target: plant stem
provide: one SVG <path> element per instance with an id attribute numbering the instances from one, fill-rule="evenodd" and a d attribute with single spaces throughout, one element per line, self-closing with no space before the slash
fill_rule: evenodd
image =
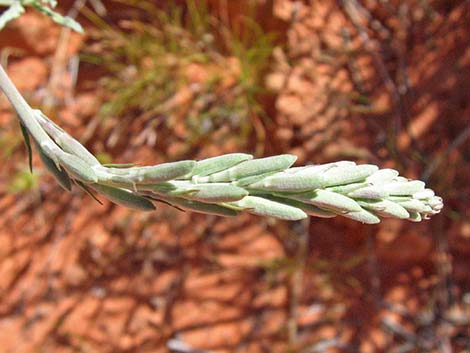
<path id="1" fill-rule="evenodd" d="M 31 135 L 37 144 L 40 145 L 44 142 L 53 142 L 51 139 L 42 128 L 37 121 L 34 116 L 31 108 L 17 89 L 1 65 L 0 66 L 0 87 L 3 91 L 18 114 L 19 119 L 21 123 Z"/>

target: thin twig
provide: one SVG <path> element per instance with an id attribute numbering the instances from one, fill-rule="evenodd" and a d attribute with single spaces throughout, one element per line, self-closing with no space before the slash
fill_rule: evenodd
<path id="1" fill-rule="evenodd" d="M 359 36 L 366 50 L 370 53 L 378 71 L 387 89 L 391 95 L 392 101 L 395 108 L 395 136 L 398 136 L 401 130 L 401 122 L 402 104 L 401 97 L 395 83 L 392 79 L 382 58 L 377 51 L 378 43 L 370 38 L 366 28 L 361 24 L 361 11 L 358 9 L 362 7 L 356 0 L 339 0 L 346 13 L 359 32 Z"/>
<path id="2" fill-rule="evenodd" d="M 54 93 L 58 91 L 63 81 L 63 76 L 66 70 L 67 53 L 72 29 L 68 27 L 62 27 L 56 47 L 51 67 L 52 67 L 43 103 L 45 112 L 49 111 L 56 106 L 56 97 Z M 76 0 L 66 16 L 75 19 L 81 9 L 85 4 L 87 0 Z"/>
<path id="3" fill-rule="evenodd" d="M 293 348 L 296 344 L 298 339 L 298 318 L 299 314 L 298 309 L 301 298 L 303 286 L 304 273 L 308 250 L 309 234 L 308 227 L 309 223 L 308 220 L 303 220 L 293 225 L 294 234 L 291 235 L 297 238 L 296 244 L 295 263 L 294 270 L 290 278 L 289 293 L 289 305 L 288 320 L 287 324 L 288 328 L 288 336 L 289 346 Z"/>
<path id="4" fill-rule="evenodd" d="M 462 145 L 466 140 L 470 138 L 470 126 L 467 126 L 464 130 L 459 133 L 455 139 L 451 142 L 443 153 L 442 153 L 430 163 L 423 173 L 422 172 L 421 179 L 426 182 L 434 172 L 450 153 Z"/>
<path id="5" fill-rule="evenodd" d="M 377 308 L 381 307 L 382 298 L 381 291 L 381 287 L 380 272 L 377 257 L 375 250 L 375 241 L 374 234 L 370 228 L 367 233 L 367 238 L 368 260 L 368 265 L 370 274 L 370 278 L 371 292 L 373 300 Z"/>

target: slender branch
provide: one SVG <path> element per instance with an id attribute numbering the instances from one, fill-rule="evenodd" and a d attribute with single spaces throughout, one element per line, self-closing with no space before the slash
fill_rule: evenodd
<path id="1" fill-rule="evenodd" d="M 19 119 L 21 123 L 28 131 L 39 146 L 44 142 L 48 141 L 52 142 L 52 139 L 48 136 L 34 117 L 34 115 L 30 107 L 23 97 L 19 92 L 10 79 L 2 66 L 0 64 L 0 87 L 3 91 L 18 114 Z"/>

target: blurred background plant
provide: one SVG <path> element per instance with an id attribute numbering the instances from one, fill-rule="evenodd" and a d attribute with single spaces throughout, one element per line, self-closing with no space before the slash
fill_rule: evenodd
<path id="1" fill-rule="evenodd" d="M 40 174 L 36 173 L 32 174 L 28 167 L 25 166 L 24 168 L 20 170 L 14 175 L 13 175 L 8 187 L 9 191 L 14 193 L 27 192 L 31 192 L 38 187 L 38 179 Z"/>
<path id="2" fill-rule="evenodd" d="M 122 1 L 126 6 L 126 11 L 120 14 L 128 18 L 117 21 L 118 26 L 110 25 L 89 10 L 85 12 L 88 17 L 98 27 L 91 32 L 92 41 L 82 56 L 82 60 L 95 64 L 106 71 L 99 81 L 104 101 L 99 113 L 106 126 L 120 125 L 119 130 L 126 131 L 130 119 L 138 121 L 141 126 L 139 142 L 153 146 L 158 144 L 166 158 L 174 159 L 192 154 L 203 146 L 227 144 L 233 139 L 233 147 L 243 151 L 252 142 L 260 155 L 263 151 L 265 138 L 264 121 L 267 117 L 258 99 L 264 92 L 262 84 L 273 48 L 274 35 L 263 31 L 250 14 L 239 18 L 235 24 L 225 23 L 210 13 L 206 1 L 187 0 L 184 7 L 171 2 L 160 7 L 149 1 Z M 174 146 L 170 150 L 162 146 Z"/>

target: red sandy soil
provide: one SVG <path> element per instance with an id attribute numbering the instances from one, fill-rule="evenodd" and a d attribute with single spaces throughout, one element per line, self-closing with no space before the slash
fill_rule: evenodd
<path id="1" fill-rule="evenodd" d="M 7 190 L 15 173 L 26 168 L 25 153 L 17 125 L 6 98 L 0 98 L 0 146 L 13 145 L 10 155 L 5 149 L 0 176 L 0 349 L 4 353 L 55 352 L 363 352 L 397 352 L 404 342 L 413 342 L 409 352 L 462 352 L 469 336 L 470 298 L 470 227 L 468 220 L 468 140 L 462 144 L 462 133 L 469 127 L 470 99 L 469 3 L 464 1 L 435 1 L 425 10 L 415 1 L 379 6 L 373 1 L 354 1 L 359 7 L 346 7 L 335 1 L 309 2 L 281 0 L 260 2 L 260 21 L 267 30 L 281 31 L 265 83 L 275 94 L 264 103 L 272 121 L 266 128 L 266 153 L 296 153 L 301 164 L 346 159 L 400 169 L 400 173 L 414 179 L 429 173 L 428 184 L 445 198 L 444 213 L 418 225 L 388 219 L 377 226 L 365 226 L 346 219 L 313 219 L 297 224 L 271 220 L 248 215 L 230 219 L 181 212 L 161 204 L 154 213 L 138 213 L 104 202 L 103 207 L 79 191 L 64 193 L 33 158 L 35 169 L 40 175 L 37 189 L 16 194 Z M 109 149 L 104 143 L 110 128 L 95 123 L 100 103 L 96 85 L 80 70 L 78 90 L 64 67 L 88 41 L 73 32 L 67 40 L 59 40 L 62 30 L 39 15 L 29 12 L 0 33 L 3 60 L 8 56 L 8 71 L 16 85 L 35 106 L 49 102 L 49 115 L 94 151 L 106 151 L 121 162 L 152 161 L 153 146 L 133 144 L 139 132 L 139 122 L 131 122 L 118 147 Z M 238 149 L 235 143 L 205 146 L 189 158 L 200 158 Z M 232 19 L 244 8 L 232 3 L 226 10 Z M 171 146 L 160 147 L 159 153 L 172 155 Z M 225 2 L 211 2 L 216 14 Z M 376 30 L 364 13 L 373 17 Z M 186 350 L 174 346 L 184 344 Z"/>

